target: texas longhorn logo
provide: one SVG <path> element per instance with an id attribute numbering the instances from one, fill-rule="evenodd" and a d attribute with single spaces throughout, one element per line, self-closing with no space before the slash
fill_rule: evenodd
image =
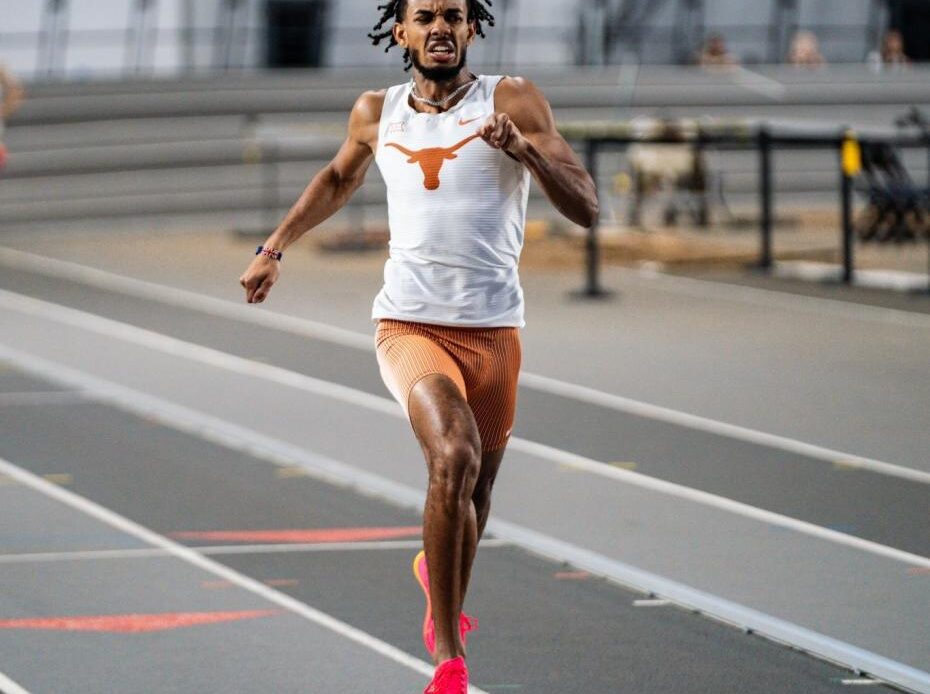
<path id="1" fill-rule="evenodd" d="M 393 142 L 385 143 L 385 146 L 394 147 L 409 157 L 406 163 L 419 164 L 424 175 L 424 185 L 427 190 L 437 190 L 440 186 L 439 174 L 445 161 L 458 158 L 456 152 L 466 144 L 480 136 L 476 133 L 464 139 L 451 147 L 445 148 L 439 147 L 429 148 L 413 151 Z"/>

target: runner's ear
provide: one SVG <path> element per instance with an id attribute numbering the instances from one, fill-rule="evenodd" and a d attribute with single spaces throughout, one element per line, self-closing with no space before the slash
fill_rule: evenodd
<path id="1" fill-rule="evenodd" d="M 394 38 L 398 45 L 402 48 L 406 49 L 407 45 L 406 32 L 404 26 L 400 23 L 396 22 L 393 26 L 392 30 Z"/>

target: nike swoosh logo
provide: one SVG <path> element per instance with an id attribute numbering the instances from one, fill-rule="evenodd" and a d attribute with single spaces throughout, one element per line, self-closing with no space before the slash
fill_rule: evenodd
<path id="1" fill-rule="evenodd" d="M 481 116 L 480 116 L 466 120 L 459 119 L 458 123 L 460 126 L 464 126 L 481 118 Z"/>

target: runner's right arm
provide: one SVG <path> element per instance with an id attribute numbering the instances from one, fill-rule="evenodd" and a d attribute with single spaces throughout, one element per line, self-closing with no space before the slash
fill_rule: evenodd
<path id="1" fill-rule="evenodd" d="M 282 251 L 298 240 L 302 235 L 334 214 L 346 204 L 352 195 L 361 185 L 374 156 L 384 96 L 383 92 L 366 92 L 359 97 L 350 114 L 347 137 L 336 156 L 314 178 L 277 228 L 264 243 L 264 247 Z M 258 254 L 240 278 L 240 284 L 245 288 L 247 303 L 260 303 L 265 299 L 279 275 L 278 261 Z"/>

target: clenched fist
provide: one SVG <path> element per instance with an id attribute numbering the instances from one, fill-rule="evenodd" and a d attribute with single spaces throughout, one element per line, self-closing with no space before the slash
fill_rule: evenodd
<path id="1" fill-rule="evenodd" d="M 247 303 L 260 303 L 264 301 L 279 276 L 279 261 L 262 255 L 257 255 L 240 278 L 240 283 L 246 291 L 246 297 Z"/>
<path id="2" fill-rule="evenodd" d="M 506 113 L 493 113 L 479 129 L 477 133 L 483 140 L 496 149 L 500 149 L 518 158 L 527 150 L 528 141 Z"/>

